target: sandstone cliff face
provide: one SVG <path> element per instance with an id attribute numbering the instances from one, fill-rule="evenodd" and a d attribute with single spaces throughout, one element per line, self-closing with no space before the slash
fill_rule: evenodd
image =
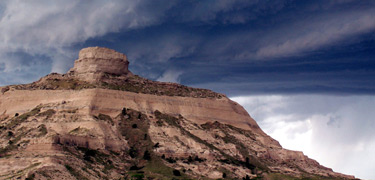
<path id="1" fill-rule="evenodd" d="M 246 178 L 280 179 L 297 178 L 326 179 L 354 179 L 354 177 L 336 173 L 304 155 L 300 152 L 285 150 L 277 142 L 262 131 L 257 124 L 240 105 L 230 100 L 224 95 L 207 90 L 191 88 L 171 83 L 158 83 L 135 76 L 128 69 L 127 57 L 108 48 L 84 48 L 80 53 L 74 67 L 65 75 L 52 74 L 32 84 L 11 86 L 0 88 L 0 179 L 24 178 L 45 179 L 53 178 L 64 179 L 134 179 L 143 177 L 158 179 L 237 179 Z"/>
<path id="2" fill-rule="evenodd" d="M 106 73 L 117 75 L 125 75 L 129 73 L 128 66 L 129 63 L 127 59 L 126 55 L 107 48 L 97 47 L 90 47 L 82 49 L 79 53 L 79 58 L 75 62 L 75 66 L 68 72 L 74 74 L 80 79 L 91 82 L 100 80 L 102 76 Z"/>
<path id="3" fill-rule="evenodd" d="M 146 94 L 140 94 L 129 92 L 94 88 L 96 89 L 84 89 L 79 91 L 71 90 L 11 90 L 0 96 L 0 113 L 6 114 L 11 116 L 17 113 L 23 113 L 28 111 L 41 104 L 59 103 L 65 101 L 72 105 L 71 109 L 79 108 L 89 114 L 94 114 L 104 113 L 113 117 L 119 113 L 123 107 L 128 107 L 140 111 L 147 114 L 151 114 L 156 110 L 173 115 L 182 115 L 200 124 L 204 123 L 217 121 L 230 124 L 244 129 L 248 129 L 264 135 L 264 134 L 256 123 L 241 106 L 227 98 L 216 99 L 210 98 L 173 97 L 169 96 L 158 96 Z"/>

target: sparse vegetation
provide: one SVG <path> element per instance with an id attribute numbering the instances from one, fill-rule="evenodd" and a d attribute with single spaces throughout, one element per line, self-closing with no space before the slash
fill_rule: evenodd
<path id="1" fill-rule="evenodd" d="M 147 149 L 144 153 L 143 159 L 146 160 L 151 160 L 151 154 Z"/>
<path id="2" fill-rule="evenodd" d="M 133 124 L 132 127 L 134 129 L 138 127 L 138 125 L 137 124 Z"/>
<path id="3" fill-rule="evenodd" d="M 173 175 L 176 176 L 181 176 L 181 175 L 180 171 L 175 169 L 174 171 L 173 169 Z"/>
<path id="4" fill-rule="evenodd" d="M 243 179 L 244 180 L 250 180 L 250 178 L 247 174 Z"/>
<path id="5" fill-rule="evenodd" d="M 14 117 L 10 120 L 8 124 L 5 125 L 6 129 L 12 129 L 14 128 L 26 120 L 31 116 L 33 116 L 39 113 L 41 108 L 41 106 L 39 106 L 33 109 L 29 112 L 22 114 L 23 115 L 18 115 Z M 18 114 L 17 112 L 16 114 Z"/>
<path id="6" fill-rule="evenodd" d="M 18 135 L 12 139 L 8 141 L 8 145 L 3 148 L 0 148 L 0 158 L 6 156 L 7 153 L 15 149 L 17 149 L 18 145 L 17 143 L 20 141 L 23 136 L 25 136 L 26 132 L 22 132 L 22 133 Z"/>
<path id="7" fill-rule="evenodd" d="M 98 119 L 106 121 L 113 125 L 114 123 L 112 118 L 108 115 L 100 113 L 98 116 Z"/>
<path id="8" fill-rule="evenodd" d="M 176 163 L 176 161 L 173 157 L 169 157 L 165 159 L 168 163 Z"/>
<path id="9" fill-rule="evenodd" d="M 88 133 L 89 131 L 90 130 L 85 128 L 79 127 L 78 127 L 74 129 L 69 132 L 69 134 L 76 135 L 84 135 Z"/>
<path id="10" fill-rule="evenodd" d="M 0 178 L 1 179 L 21 179 L 22 175 L 29 170 L 34 168 L 40 165 L 41 164 L 39 161 L 38 163 L 34 163 L 23 169 L 16 171 L 14 171 L 10 173 L 1 175 Z"/>
<path id="11" fill-rule="evenodd" d="M 163 126 L 164 123 L 162 122 L 164 121 L 158 120 L 156 122 L 159 127 Z"/>
<path id="12" fill-rule="evenodd" d="M 131 148 L 129 150 L 129 155 L 134 158 L 143 158 L 143 156 L 146 150 L 152 149 L 153 145 L 152 141 L 148 138 L 144 138 L 146 133 L 148 133 L 148 130 L 149 126 L 148 121 L 139 121 L 138 117 L 142 113 L 130 109 L 126 109 L 118 116 L 119 120 L 119 129 L 121 133 L 128 141 Z"/>
<path id="13" fill-rule="evenodd" d="M 6 136 L 10 137 L 13 137 L 14 133 L 12 131 L 8 131 L 8 135 Z"/>
<path id="14" fill-rule="evenodd" d="M 132 157 L 135 164 L 130 168 L 131 172 L 130 173 L 132 178 L 135 174 L 137 178 L 142 174 L 144 178 L 165 179 L 172 179 L 177 177 L 173 175 L 173 168 L 166 166 L 162 160 L 163 157 L 160 157 L 154 154 L 154 152 L 149 150 L 159 146 L 158 144 L 154 144 L 148 136 L 149 122 L 147 116 L 137 111 L 130 109 L 124 108 L 119 116 L 117 117 L 119 121 L 119 129 L 121 133 L 128 141 L 130 148 L 128 151 L 129 156 Z M 184 173 L 180 173 L 182 179 L 190 179 Z M 133 124 L 137 124 L 137 128 L 133 128 Z M 142 170 L 144 173 L 140 174 L 138 170 Z M 175 161 L 175 160 L 171 158 L 170 161 Z"/>
<path id="15" fill-rule="evenodd" d="M 26 179 L 25 177 L 25 180 L 34 180 L 35 176 L 34 172 L 33 174 L 29 175 Z"/>
<path id="16" fill-rule="evenodd" d="M 122 114 L 124 117 L 127 113 L 126 108 L 123 108 L 122 110 Z"/>
<path id="17" fill-rule="evenodd" d="M 298 180 L 296 179 L 305 180 L 343 180 L 343 178 L 329 177 L 325 177 L 313 175 L 308 176 L 310 177 L 304 176 L 297 178 L 293 176 L 284 174 L 276 173 L 271 173 L 273 172 L 269 173 L 268 172 L 267 178 L 271 180 L 280 180 L 278 179 L 287 180 Z"/>
<path id="18" fill-rule="evenodd" d="M 243 166 L 249 169 L 253 172 L 257 168 L 264 170 L 268 170 L 267 166 L 260 162 L 255 158 L 251 156 L 251 154 L 246 146 L 240 141 L 235 137 L 229 134 L 230 130 L 246 136 L 247 137 L 253 139 L 255 139 L 254 135 L 252 132 L 248 131 L 226 124 L 222 124 L 216 121 L 217 122 L 212 123 L 208 123 L 201 125 L 201 127 L 208 130 L 215 129 L 220 129 L 225 135 L 224 137 L 218 136 L 216 138 L 220 138 L 226 143 L 234 144 L 239 151 L 244 158 L 245 156 L 245 161 L 241 161 L 237 160 L 233 161 L 231 158 L 218 160 L 220 161 L 227 164 L 235 164 Z"/>
<path id="19" fill-rule="evenodd" d="M 225 172 L 223 172 L 222 177 L 222 178 L 226 178 L 227 176 Z"/>
<path id="20" fill-rule="evenodd" d="M 144 178 L 144 174 L 134 174 L 131 176 L 132 180 L 143 180 Z"/>
<path id="21" fill-rule="evenodd" d="M 68 110 L 63 110 L 60 112 L 64 113 L 68 113 L 73 114 L 77 112 L 77 109 L 72 109 Z"/>
<path id="22" fill-rule="evenodd" d="M 49 75 L 36 82 L 29 84 L 11 86 L 18 90 L 44 89 L 49 90 L 76 90 L 98 88 L 109 89 L 123 91 L 127 91 L 136 93 L 171 96 L 195 97 L 196 98 L 221 98 L 225 96 L 214 92 L 210 90 L 206 89 L 193 88 L 178 84 L 174 83 L 168 83 L 152 81 L 135 75 L 129 75 L 120 77 L 109 73 L 105 74 L 101 82 L 97 83 L 91 83 L 84 81 L 78 79 L 73 76 L 57 74 L 58 73 L 53 73 Z"/>
<path id="23" fill-rule="evenodd" d="M 6 136 L 8 140 L 8 142 L 6 146 L 0 148 L 0 157 L 8 156 L 7 155 L 8 153 L 16 149 L 22 144 L 28 143 L 27 141 L 23 141 L 19 143 L 22 138 L 33 129 L 28 129 L 28 130 L 23 127 L 19 129 L 16 130 L 16 127 L 20 125 L 22 122 L 26 121 L 29 117 L 34 116 L 40 112 L 41 106 L 39 106 L 28 112 L 21 115 L 18 115 L 12 118 L 8 121 L 2 125 L 2 129 L 5 129 L 9 131 L 4 131 L 0 132 L 6 134 Z M 38 132 L 43 133 L 44 133 L 43 125 L 42 127 L 38 127 L 40 131 Z"/>
<path id="24" fill-rule="evenodd" d="M 131 158 L 136 158 L 138 155 L 138 150 L 134 147 L 132 147 L 130 148 L 128 153 Z"/>
<path id="25" fill-rule="evenodd" d="M 40 117 L 45 117 L 45 119 L 48 119 L 53 116 L 56 112 L 56 111 L 52 109 L 49 109 L 45 111 L 38 114 L 37 116 Z"/>
<path id="26" fill-rule="evenodd" d="M 46 135 L 48 132 L 46 126 L 44 124 L 40 124 L 42 125 L 38 126 L 38 130 L 39 134 L 36 136 L 39 137 Z"/>
<path id="27" fill-rule="evenodd" d="M 217 151 L 226 159 L 221 159 L 217 160 L 228 164 L 232 164 L 236 166 L 241 166 L 250 169 L 253 173 L 258 168 L 264 170 L 268 170 L 267 166 L 262 164 L 254 158 L 251 157 L 245 146 L 234 137 L 226 133 L 226 136 L 222 138 L 226 143 L 231 143 L 235 144 L 237 149 L 239 149 L 243 157 L 248 157 L 243 161 L 235 157 L 230 156 L 220 149 L 194 135 L 181 126 L 180 122 L 183 118 L 182 116 L 176 117 L 161 113 L 159 110 L 154 112 L 156 118 L 159 120 L 177 128 L 180 129 L 181 133 L 193 139 L 197 142 L 203 144 L 212 150 Z M 214 126 L 222 128 L 223 131 L 225 131 L 226 125 L 217 122 Z M 200 162 L 205 161 L 197 156 L 193 159 L 191 156 L 190 161 L 191 162 L 195 161 Z M 165 160 L 170 163 L 174 163 L 176 161 L 170 157 Z M 209 125 L 202 125 L 204 129 L 210 128 Z M 189 162 L 189 158 L 188 160 L 187 162 Z"/>
<path id="28" fill-rule="evenodd" d="M 81 173 L 80 173 L 75 169 L 73 168 L 69 165 L 65 165 L 65 167 L 72 176 L 79 180 L 88 180 L 87 178 L 81 175 Z"/>

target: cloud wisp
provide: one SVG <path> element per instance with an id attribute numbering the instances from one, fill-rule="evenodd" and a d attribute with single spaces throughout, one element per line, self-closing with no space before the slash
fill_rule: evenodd
<path id="1" fill-rule="evenodd" d="M 267 39 L 255 53 L 255 57 L 258 59 L 264 59 L 284 57 L 300 55 L 305 52 L 314 51 L 322 48 L 328 45 L 342 41 L 350 40 L 351 37 L 361 34 L 372 32 L 375 30 L 375 9 L 374 8 L 352 12 L 324 15 L 320 15 L 316 17 L 308 18 L 304 19 L 300 22 L 293 22 L 286 26 L 269 33 L 269 37 L 264 38 Z"/>
<path id="2" fill-rule="evenodd" d="M 158 78 L 157 81 L 166 82 L 168 82 L 179 83 L 180 79 L 180 75 L 184 74 L 183 73 L 182 71 L 170 70 L 168 70 L 164 72 L 163 75 Z"/>

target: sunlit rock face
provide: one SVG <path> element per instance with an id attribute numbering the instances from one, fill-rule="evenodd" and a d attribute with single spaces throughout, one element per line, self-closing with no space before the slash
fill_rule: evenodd
<path id="1" fill-rule="evenodd" d="M 82 49 L 79 53 L 79 58 L 75 62 L 74 67 L 68 72 L 73 74 L 83 80 L 91 82 L 99 81 L 104 74 L 119 75 L 125 75 L 131 72 L 128 69 L 129 62 L 127 59 L 126 55 L 123 54 L 111 49 L 99 47 L 90 47 Z"/>

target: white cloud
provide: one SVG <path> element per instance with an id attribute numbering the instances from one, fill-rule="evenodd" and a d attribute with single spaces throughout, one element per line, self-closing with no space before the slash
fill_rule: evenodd
<path id="1" fill-rule="evenodd" d="M 181 71 L 172 70 L 168 70 L 164 72 L 163 75 L 158 78 L 157 81 L 168 82 L 170 82 L 179 83 L 180 79 L 179 78 L 181 74 L 182 76 L 183 72 Z"/>
<path id="2" fill-rule="evenodd" d="M 324 165 L 332 168 L 336 171 L 349 174 L 353 174 L 361 178 L 375 179 L 373 172 L 375 172 L 375 154 L 375 134 L 373 130 L 375 127 L 373 106 L 375 108 L 375 96 L 341 96 L 319 95 L 260 95 L 258 96 L 249 96 L 233 97 L 232 99 L 242 104 L 249 113 L 258 123 L 263 130 L 274 138 L 279 141 L 282 146 L 288 149 L 299 150 Z"/>
<path id="3" fill-rule="evenodd" d="M 21 48 L 25 50 L 33 50 L 37 48 L 42 48 L 50 46 L 59 47 L 70 45 L 77 42 L 81 42 L 90 38 L 103 35 L 109 32 L 115 32 L 120 30 L 120 28 L 135 28 L 144 26 L 155 23 L 157 17 L 150 16 L 135 11 L 140 1 L 128 1 L 125 3 L 119 3 L 123 1 L 72 1 L 19 1 L 7 1 L 5 10 L 2 17 L 0 29 L 2 44 L 14 49 Z"/>
<path id="4" fill-rule="evenodd" d="M 32 1 L 9 0 L 7 1 L 2 1 L 0 5 L 3 11 L 0 18 L 0 54 L 2 57 L 1 62 L 9 64 L 5 67 L 11 70 L 14 66 L 8 63 L 7 53 L 24 52 L 32 55 L 41 54 L 46 55 L 53 59 L 52 71 L 63 72 L 67 70 L 67 64 L 71 65 L 77 52 L 69 47 L 75 44 L 83 42 L 91 38 L 101 36 L 111 32 L 115 32 L 143 27 L 157 23 L 162 15 L 164 9 L 169 8 L 169 3 L 154 9 L 146 10 L 138 10 L 145 7 L 148 1 L 133 1 L 129 0 L 125 1 L 116 0 L 110 1 L 77 1 L 73 0 L 59 1 L 36 0 Z M 22 66 L 22 64 L 18 64 L 15 66 Z"/>

